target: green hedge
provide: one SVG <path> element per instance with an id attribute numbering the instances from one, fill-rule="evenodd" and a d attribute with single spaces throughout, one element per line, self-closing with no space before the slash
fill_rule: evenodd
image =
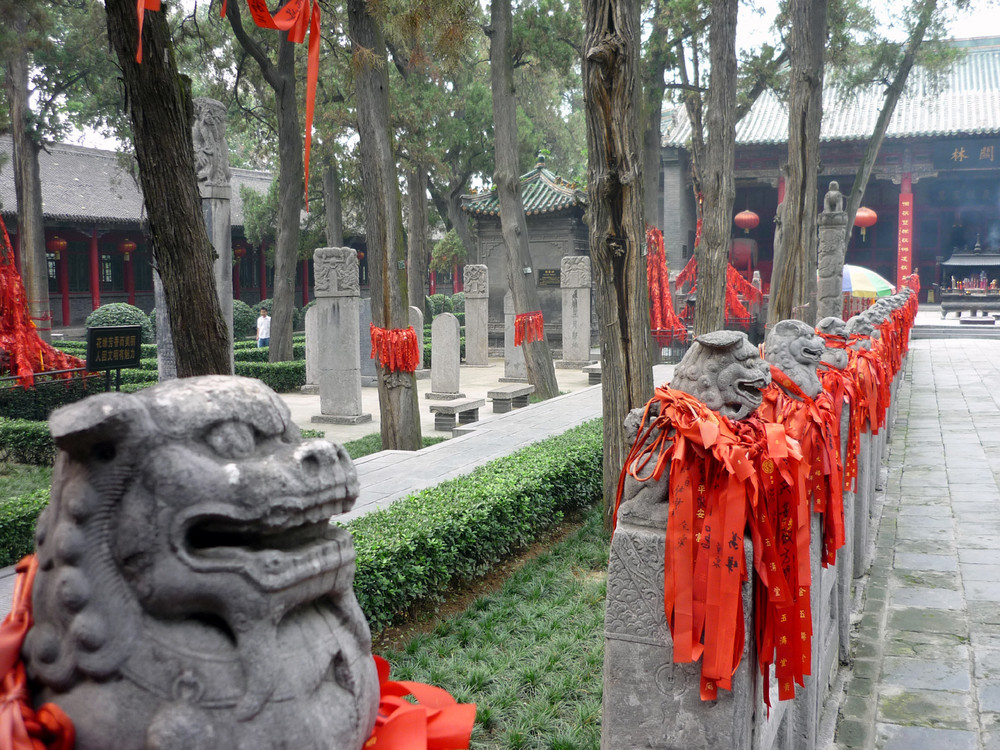
<path id="1" fill-rule="evenodd" d="M 586 507 L 602 496 L 602 421 L 596 420 L 487 464 L 467 476 L 453 479 L 394 503 L 391 507 L 348 523 L 357 551 L 355 590 L 374 632 L 401 618 L 416 602 L 442 599 L 449 585 L 484 574 L 505 558 L 533 542 L 545 531 L 560 521 L 564 512 Z M 48 502 L 49 490 L 41 490 L 0 504 L 0 566 L 11 565 L 34 548 L 34 528 L 38 515 Z"/>
<path id="2" fill-rule="evenodd" d="M 47 420 L 54 409 L 81 399 L 104 390 L 104 376 L 103 374 L 85 379 L 76 376 L 67 380 L 42 376 L 35 376 L 36 385 L 30 388 L 6 384 L 0 387 L 0 414 L 10 419 Z"/>
<path id="3" fill-rule="evenodd" d="M 12 565 L 34 550 L 34 533 L 37 517 L 49 502 L 49 490 L 39 490 L 31 494 L 11 499 L 0 505 L 0 566 Z"/>
<path id="4" fill-rule="evenodd" d="M 43 466 L 51 466 L 55 453 L 55 447 L 49 431 L 47 422 L 21 419 L 9 419 L 0 417 L 0 461 Z"/>
<path id="5" fill-rule="evenodd" d="M 357 551 L 356 593 L 374 632 L 398 620 L 418 602 L 441 600 L 450 585 L 484 574 L 502 560 L 536 540 L 540 534 L 560 521 L 564 512 L 585 507 L 602 496 L 602 430 L 600 420 L 596 420 L 491 462 L 469 474 L 407 497 L 385 509 L 348 523 Z"/>
<path id="6" fill-rule="evenodd" d="M 305 360 L 298 361 L 273 363 L 236 361 L 234 365 L 236 375 L 259 379 L 273 390 L 280 393 L 295 391 L 305 385 L 306 379 Z"/>
<path id="7" fill-rule="evenodd" d="M 234 358 L 236 362 L 268 362 L 269 348 L 254 348 L 242 348 L 234 349 Z M 305 361 L 305 343 L 304 342 L 293 342 L 293 356 L 296 361 L 301 360 Z"/>

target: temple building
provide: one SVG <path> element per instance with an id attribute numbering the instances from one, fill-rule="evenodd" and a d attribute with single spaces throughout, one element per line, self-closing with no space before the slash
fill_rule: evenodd
<path id="1" fill-rule="evenodd" d="M 854 228 L 845 262 L 869 267 L 894 283 L 915 270 L 920 273 L 922 300 L 933 299 L 957 277 L 1000 279 L 1000 37 L 952 41 L 962 55 L 947 72 L 937 78 L 916 67 L 894 112 L 861 204 L 875 213 L 873 224 L 864 231 Z M 774 218 L 785 189 L 780 167 L 787 162 L 788 113 L 783 99 L 767 91 L 738 124 L 735 172 L 737 188 L 733 214 L 748 210 L 759 216 L 759 225 L 746 231 L 734 227 L 734 236 L 753 242 L 754 265 L 768 285 L 773 258 Z M 815 190 L 818 207 L 832 179 L 847 197 L 882 105 L 884 89 L 879 86 L 843 93 L 827 83 L 824 94 L 820 151 L 821 171 Z M 683 106 L 665 112 L 661 166 L 661 225 L 671 270 L 680 270 L 693 251 L 696 226 L 695 202 L 690 181 L 689 126 Z M 948 264 L 953 255 L 962 261 Z"/>
<path id="2" fill-rule="evenodd" d="M 116 152 L 67 144 L 52 144 L 40 153 L 39 160 L 49 278 L 50 305 L 54 327 L 81 325 L 92 310 L 109 302 L 128 302 L 148 312 L 153 308 L 153 258 L 143 230 L 145 215 L 138 178 Z M 239 187 L 246 186 L 262 194 L 267 192 L 273 178 L 269 173 L 233 168 L 232 173 L 231 219 L 234 254 L 233 282 L 234 297 L 252 305 L 268 297 L 273 287 L 273 268 L 266 263 L 266 248 L 252 247 L 243 234 L 243 205 Z M 8 135 L 0 138 L 0 212 L 15 248 L 15 257 L 20 260 L 17 224 L 17 206 L 11 157 L 12 141 Z M 310 272 L 311 262 L 300 262 L 297 275 L 296 305 L 308 300 L 308 285 L 303 297 L 303 275 Z"/>

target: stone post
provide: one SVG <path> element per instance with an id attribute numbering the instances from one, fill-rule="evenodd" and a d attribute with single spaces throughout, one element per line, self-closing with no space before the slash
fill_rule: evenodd
<path id="1" fill-rule="evenodd" d="M 464 277 L 465 289 L 466 366 L 483 367 L 488 366 L 488 299 L 489 295 L 488 266 L 480 264 L 465 265 Z"/>
<path id="2" fill-rule="evenodd" d="M 425 369 L 424 362 L 424 319 L 423 312 L 417 306 L 409 306 L 409 322 L 417 336 L 419 356 L 417 369 L 414 374 L 417 379 L 425 379 L 429 377 L 429 372 Z"/>
<path id="3" fill-rule="evenodd" d="M 591 262 L 588 256 L 568 256 L 561 259 L 560 281 L 562 298 L 562 359 L 555 363 L 556 368 L 569 369 L 579 369 L 590 364 L 590 318 Z"/>
<path id="4" fill-rule="evenodd" d="M 317 248 L 314 254 L 315 286 L 316 301 L 306 314 L 307 357 L 312 348 L 319 385 L 321 414 L 311 417 L 315 423 L 354 424 L 371 421 L 371 414 L 362 413 L 359 309 L 360 303 L 357 254 L 355 250 L 346 248 Z"/>
<path id="5" fill-rule="evenodd" d="M 504 376 L 500 378 L 501 382 L 528 382 L 525 362 L 522 348 L 514 345 L 515 333 L 515 310 L 512 295 L 509 290 L 505 295 L 503 304 L 504 314 Z"/>
<path id="6" fill-rule="evenodd" d="M 460 331 L 457 317 L 450 313 L 441 313 L 435 317 L 432 323 L 431 340 L 432 359 L 431 364 L 431 391 L 425 394 L 426 398 L 434 400 L 452 400 L 466 397 L 459 391 L 460 375 Z"/>
<path id="7" fill-rule="evenodd" d="M 845 228 L 847 224 L 847 215 L 844 209 L 844 201 L 837 182 L 832 180 L 824 200 L 824 208 L 817 218 L 819 229 L 817 303 L 817 320 L 830 316 L 840 317 L 842 313 L 842 277 L 846 246 Z"/>
<path id="8" fill-rule="evenodd" d="M 359 348 L 361 383 L 362 387 L 377 387 L 377 371 L 375 362 L 371 357 L 371 325 L 372 321 L 371 298 L 361 298 L 359 312 Z"/>

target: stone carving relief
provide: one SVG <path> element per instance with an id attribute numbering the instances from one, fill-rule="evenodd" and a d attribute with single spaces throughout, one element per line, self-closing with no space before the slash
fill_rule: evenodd
<path id="1" fill-rule="evenodd" d="M 817 374 L 817 367 L 826 348 L 823 339 L 815 333 L 815 329 L 802 321 L 791 319 L 778 322 L 769 332 L 765 341 L 765 360 L 782 371 L 811 398 L 815 398 L 823 389 Z"/>
<path id="2" fill-rule="evenodd" d="M 488 297 L 488 266 L 481 264 L 471 264 L 465 266 L 463 274 L 463 280 L 466 297 L 479 298 L 483 298 Z"/>
<path id="3" fill-rule="evenodd" d="M 192 131 L 192 138 L 194 149 L 197 178 L 200 185 L 213 186 L 229 186 L 231 182 L 228 147 L 226 140 L 226 108 L 221 102 L 206 98 L 194 98 L 195 120 Z"/>
<path id="4" fill-rule="evenodd" d="M 560 284 L 562 288 L 591 288 L 591 265 L 590 258 L 586 256 L 565 256 L 561 260 Z"/>
<path id="5" fill-rule="evenodd" d="M 328 519 L 351 508 L 359 491 L 356 471 L 344 449 L 322 440 L 302 441 L 283 401 L 256 379 L 209 376 L 173 380 L 134 394 L 104 393 L 53 412 L 50 425 L 59 452 L 53 477 L 52 501 L 39 520 L 37 534 L 38 571 L 33 594 L 34 622 L 22 650 L 37 701 L 58 703 L 76 725 L 76 750 L 201 750 L 268 750 L 279 747 L 361 749 L 373 726 L 379 693 L 367 624 L 353 594 L 354 552 L 350 534 Z"/>
<path id="6" fill-rule="evenodd" d="M 314 252 L 314 287 L 316 297 L 356 296 L 360 294 L 357 253 L 354 249 L 347 247 L 333 248 L 317 248 Z"/>

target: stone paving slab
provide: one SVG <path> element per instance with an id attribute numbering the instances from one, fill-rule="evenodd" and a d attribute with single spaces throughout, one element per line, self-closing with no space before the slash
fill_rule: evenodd
<path id="1" fill-rule="evenodd" d="M 845 688 L 836 735 L 829 747 L 846 750 L 1000 750 L 1000 410 L 992 386 L 1000 381 L 1000 341 L 954 339 L 912 340 L 900 396 L 898 420 L 888 445 L 890 473 L 870 581 L 886 573 L 885 591 L 872 585 L 852 635 L 853 666 Z"/>

